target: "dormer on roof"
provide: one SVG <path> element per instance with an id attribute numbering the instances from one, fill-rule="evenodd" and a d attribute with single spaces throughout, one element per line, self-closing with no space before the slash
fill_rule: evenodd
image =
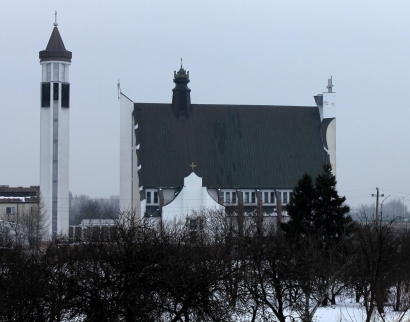
<path id="1" fill-rule="evenodd" d="M 72 52 L 66 50 L 62 39 L 57 26 L 58 26 L 57 19 L 57 13 L 56 15 L 56 19 L 54 23 L 54 28 L 51 35 L 48 43 L 46 49 L 39 52 L 40 63 L 44 61 L 60 61 L 71 62 Z"/>
<path id="2" fill-rule="evenodd" d="M 173 80 L 176 85 L 174 89 L 173 88 L 172 108 L 174 115 L 179 118 L 188 118 L 191 114 L 191 109 L 190 90 L 187 85 L 190 82 L 189 77 L 189 70 L 187 73 L 182 66 L 182 57 L 181 59 L 181 67 L 178 72 L 174 71 L 174 80 Z"/>

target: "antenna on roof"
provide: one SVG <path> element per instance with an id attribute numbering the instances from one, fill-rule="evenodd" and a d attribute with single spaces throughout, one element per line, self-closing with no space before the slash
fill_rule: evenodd
<path id="1" fill-rule="evenodd" d="M 181 69 L 182 67 L 182 56 L 181 58 Z"/>
<path id="2" fill-rule="evenodd" d="M 330 79 L 328 79 L 328 85 L 325 87 L 327 88 L 329 93 L 332 93 L 332 89 L 335 85 L 332 84 L 332 75 Z"/>
<path id="3" fill-rule="evenodd" d="M 55 11 L 55 19 L 54 26 L 57 27 L 58 26 L 57 19 L 57 11 Z"/>
<path id="4" fill-rule="evenodd" d="M 121 90 L 120 83 L 120 79 L 118 79 L 117 87 L 118 95 L 118 101 L 120 98 Z"/>

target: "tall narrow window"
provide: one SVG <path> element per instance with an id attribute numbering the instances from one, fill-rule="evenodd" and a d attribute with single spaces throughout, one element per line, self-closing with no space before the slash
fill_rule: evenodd
<path id="1" fill-rule="evenodd" d="M 53 83 L 53 100 L 58 100 L 59 98 L 59 83 Z"/>
<path id="2" fill-rule="evenodd" d="M 275 193 L 274 192 L 270 192 L 270 201 L 273 205 L 275 202 Z"/>
<path id="3" fill-rule="evenodd" d="M 158 192 L 155 191 L 154 194 L 154 203 L 157 204 L 158 202 Z"/>
<path id="4" fill-rule="evenodd" d="M 264 192 L 264 203 L 269 203 L 269 193 L 268 192 Z"/>
<path id="5" fill-rule="evenodd" d="M 287 192 L 283 192 L 283 203 L 288 203 L 288 196 Z"/>
<path id="6" fill-rule="evenodd" d="M 41 94 L 41 107 L 50 107 L 50 83 L 42 83 L 41 89 L 42 87 Z"/>
<path id="7" fill-rule="evenodd" d="M 69 106 L 69 100 L 70 84 L 66 83 L 63 83 L 62 86 L 62 95 L 61 93 L 62 98 L 61 102 L 61 106 L 64 107 L 68 108 Z"/>
<path id="8" fill-rule="evenodd" d="M 236 192 L 232 192 L 232 203 L 236 203 Z"/>
<path id="9" fill-rule="evenodd" d="M 245 192 L 245 199 L 244 203 L 249 203 L 249 192 Z"/>
<path id="10" fill-rule="evenodd" d="M 225 192 L 225 203 L 230 203 L 230 192 Z"/>
<path id="11" fill-rule="evenodd" d="M 254 192 L 252 192 L 251 195 L 251 203 L 256 203 L 256 199 L 255 196 L 256 198 L 256 193 Z"/>
<path id="12" fill-rule="evenodd" d="M 54 82 L 58 82 L 59 80 L 59 64 L 57 63 L 53 63 L 53 80 Z"/>
<path id="13" fill-rule="evenodd" d="M 47 82 L 51 82 L 51 63 L 48 63 L 46 68 L 47 68 L 46 80 Z"/>
<path id="14" fill-rule="evenodd" d="M 278 191 L 277 192 L 278 199 L 280 199 L 282 201 L 281 193 L 282 192 Z"/>
<path id="15" fill-rule="evenodd" d="M 147 204 L 151 204 L 151 193 L 152 192 L 148 191 L 146 193 Z"/>
<path id="16" fill-rule="evenodd" d="M 63 63 L 60 68 L 60 82 L 64 82 L 65 80 L 65 66 Z"/>

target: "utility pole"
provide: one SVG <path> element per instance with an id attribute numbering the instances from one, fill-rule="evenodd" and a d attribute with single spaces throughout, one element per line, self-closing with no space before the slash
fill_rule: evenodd
<path id="1" fill-rule="evenodd" d="M 376 220 L 378 220 L 378 215 L 379 217 L 378 213 L 379 199 L 379 189 L 380 188 L 376 187 L 376 193 L 377 191 L 376 195 L 374 194 L 370 195 L 373 197 L 376 197 L 376 210 L 375 217 L 376 215 Z M 384 194 L 381 194 L 380 197 L 384 197 Z M 381 222 L 381 217 L 380 220 Z"/>

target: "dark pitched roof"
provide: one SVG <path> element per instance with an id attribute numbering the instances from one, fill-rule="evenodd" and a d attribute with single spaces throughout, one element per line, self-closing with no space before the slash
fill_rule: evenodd
<path id="1" fill-rule="evenodd" d="M 39 52 L 40 61 L 48 61 L 52 60 L 63 61 L 71 62 L 72 52 L 66 50 L 61 36 L 57 27 L 54 27 L 53 31 L 51 35 L 47 46 L 45 50 Z"/>
<path id="2" fill-rule="evenodd" d="M 194 171 L 199 176 L 203 178 L 203 185 L 207 187 L 234 188 L 293 188 L 302 175 L 306 172 L 314 176 L 322 170 L 322 166 L 327 160 L 327 155 L 324 150 L 320 130 L 320 121 L 318 107 L 288 106 L 211 105 L 192 104 L 192 114 L 188 119 L 175 117 L 170 104 L 135 103 L 134 108 L 135 121 L 138 125 L 136 131 L 136 140 L 140 147 L 137 151 L 138 163 L 142 167 L 139 171 L 139 185 L 146 187 L 182 187 L 184 178 L 192 172 L 189 166 L 193 161 L 197 166 Z"/>

